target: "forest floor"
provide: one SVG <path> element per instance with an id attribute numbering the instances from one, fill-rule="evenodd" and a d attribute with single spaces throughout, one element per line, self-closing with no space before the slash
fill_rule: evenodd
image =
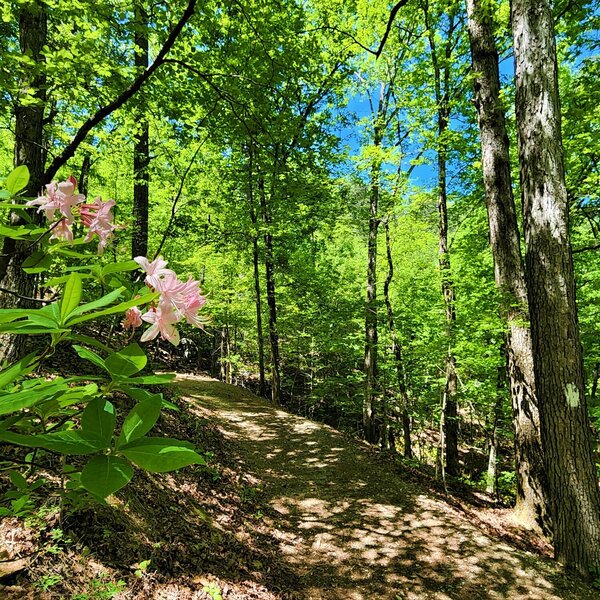
<path id="1" fill-rule="evenodd" d="M 393 462 L 365 444 L 347 437 L 330 427 L 288 413 L 240 388 L 198 375 L 178 376 L 179 404 L 187 410 L 169 416 L 161 426 L 161 433 L 188 439 L 208 453 L 209 467 L 193 467 L 171 475 L 137 474 L 133 482 L 106 505 L 79 510 L 63 522 L 64 538 L 56 544 L 28 538 L 27 530 L 8 518 L 0 526 L 0 539 L 11 537 L 13 557 L 26 556 L 29 547 L 61 547 L 61 551 L 40 551 L 27 567 L 0 586 L 0 598 L 99 600 L 105 599 L 224 600 L 485 599 L 563 599 L 600 600 L 600 593 L 564 574 L 556 564 L 542 555 L 524 538 L 513 534 L 499 521 L 493 522 L 476 506 L 448 497 L 407 470 L 395 469 Z"/>

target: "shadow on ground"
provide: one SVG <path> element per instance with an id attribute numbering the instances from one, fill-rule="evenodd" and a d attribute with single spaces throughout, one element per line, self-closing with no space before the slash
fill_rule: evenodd
<path id="1" fill-rule="evenodd" d="M 298 579 L 302 597 L 329 600 L 378 598 L 394 600 L 424 598 L 448 599 L 565 598 L 600 598 L 598 594 L 578 581 L 564 576 L 553 563 L 521 551 L 488 536 L 465 519 L 463 515 L 415 484 L 386 469 L 366 446 L 349 441 L 331 428 L 279 410 L 242 389 L 198 376 L 181 376 L 178 380 L 179 390 L 190 402 L 190 407 L 216 423 L 245 468 L 262 482 L 255 489 L 262 491 L 273 515 L 273 537 L 277 539 L 284 562 Z"/>

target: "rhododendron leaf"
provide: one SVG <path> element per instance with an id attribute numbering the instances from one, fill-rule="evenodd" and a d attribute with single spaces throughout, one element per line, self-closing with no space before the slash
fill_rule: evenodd
<path id="1" fill-rule="evenodd" d="M 62 299 L 60 303 L 60 317 L 63 322 L 80 303 L 82 292 L 82 280 L 80 275 L 76 273 L 72 273 L 67 280 Z"/>
<path id="2" fill-rule="evenodd" d="M 115 410 L 113 404 L 104 398 L 98 397 L 91 400 L 83 412 L 81 418 L 81 426 L 84 433 L 99 439 L 103 442 L 104 447 L 109 447 L 115 426 L 116 420 Z"/>
<path id="3" fill-rule="evenodd" d="M 109 264 L 102 268 L 101 275 L 103 277 L 112 273 L 128 272 L 135 270 L 140 266 L 133 260 L 120 262 Z"/>
<path id="4" fill-rule="evenodd" d="M 43 448 L 55 452 L 71 455 L 82 455 L 91 454 L 103 449 L 102 442 L 93 436 L 86 434 L 81 431 L 74 430 L 47 434 L 35 435 L 26 435 L 20 434 L 10 431 L 0 431 L 0 441 L 5 441 L 13 444 L 35 448 Z"/>
<path id="5" fill-rule="evenodd" d="M 111 292 L 94 301 L 84 304 L 78 307 L 72 312 L 71 317 L 74 317 L 82 314 L 110 304 L 122 295 L 126 288 L 122 287 L 117 290 Z"/>
<path id="6" fill-rule="evenodd" d="M 156 299 L 160 294 L 153 292 L 131 300 L 119 304 L 101 311 L 83 315 L 76 318 L 70 318 L 68 324 L 70 325 L 74 325 L 85 321 L 120 312 L 124 313 L 128 309 L 134 306 L 148 303 Z M 120 294 L 126 288 L 121 288 L 111 293 L 116 293 Z M 78 310 L 82 309 L 87 305 L 82 305 Z"/>
<path id="7" fill-rule="evenodd" d="M 45 272 L 49 269 L 53 260 L 51 255 L 41 251 L 37 251 L 22 262 L 22 267 L 25 272 L 29 274 L 33 274 Z"/>
<path id="8" fill-rule="evenodd" d="M 140 438 L 120 448 L 119 452 L 138 466 L 150 472 L 165 472 L 179 469 L 192 464 L 205 464 L 205 460 L 196 452 L 191 444 L 179 440 L 167 438 Z"/>
<path id="9" fill-rule="evenodd" d="M 138 344 L 134 343 L 119 351 L 108 356 L 104 362 L 107 369 L 114 378 L 119 378 L 128 377 L 142 370 L 145 366 L 147 362 L 146 354 Z"/>
<path id="10" fill-rule="evenodd" d="M 61 328 L 55 325 L 51 326 L 43 326 L 27 320 L 19 321 L 15 323 L 1 324 L 0 327 L 0 331 L 9 333 L 26 335 L 25 334 L 35 335 L 40 334 L 62 333 L 70 331 L 67 329 Z"/>
<path id="11" fill-rule="evenodd" d="M 57 382 L 46 382 L 15 392 L 10 393 L 0 396 L 0 415 L 9 414 L 18 410 L 31 407 L 42 401 L 47 399 L 62 391 L 68 390 L 68 386 L 65 381 L 61 381 Z"/>
<path id="12" fill-rule="evenodd" d="M 86 348 L 82 347 L 78 345 L 73 345 L 73 348 L 81 358 L 89 361 L 105 370 L 108 370 L 103 359 L 94 352 Z"/>
<path id="13" fill-rule="evenodd" d="M 141 377 L 130 378 L 127 383 L 133 385 L 137 385 L 141 384 L 144 385 L 163 384 L 171 382 L 175 379 L 176 375 L 174 374 L 156 374 L 158 375 L 139 376 Z"/>
<path id="14" fill-rule="evenodd" d="M 37 361 L 38 355 L 35 353 L 31 353 L 10 366 L 0 371 L 0 388 L 4 388 L 20 377 L 29 374 L 37 365 Z"/>
<path id="15" fill-rule="evenodd" d="M 19 309 L 0 309 L 0 323 L 7 323 L 12 322 L 20 318 L 26 317 L 30 314 L 31 310 Z"/>
<path id="16" fill-rule="evenodd" d="M 94 495 L 104 498 L 114 493 L 126 485 L 131 479 L 134 473 L 133 469 L 124 459 L 114 456 L 98 456 L 91 459 L 85 466 L 82 471 L 80 480 L 83 487 Z"/>
<path id="17" fill-rule="evenodd" d="M 30 174 L 27 165 L 20 165 L 11 172 L 6 179 L 5 186 L 9 193 L 14 196 L 15 195 L 26 187 L 30 178 Z"/>
<path id="18" fill-rule="evenodd" d="M 148 398 L 136 404 L 126 417 L 122 427 L 121 433 L 117 441 L 117 445 L 126 444 L 143 436 L 151 430 L 159 418 L 162 405 L 162 394 L 155 394 L 148 397 Z"/>

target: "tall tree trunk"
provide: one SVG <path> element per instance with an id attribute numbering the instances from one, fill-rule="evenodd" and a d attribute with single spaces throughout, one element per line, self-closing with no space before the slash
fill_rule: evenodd
<path id="1" fill-rule="evenodd" d="M 84 157 L 82 163 L 78 185 L 79 193 L 87 197 L 88 193 L 89 181 L 89 175 L 91 167 L 91 155 L 89 152 L 85 152 Z"/>
<path id="2" fill-rule="evenodd" d="M 445 309 L 445 332 L 447 340 L 447 353 L 445 362 L 446 378 L 442 403 L 442 421 L 440 446 L 444 449 L 445 461 L 445 472 L 451 475 L 457 475 L 459 471 L 458 438 L 458 413 L 457 398 L 458 380 L 456 368 L 456 358 L 453 351 L 454 325 L 456 320 L 455 303 L 455 294 L 448 243 L 447 174 L 448 143 L 447 138 L 450 115 L 449 95 L 450 91 L 450 73 L 456 23 L 454 12 L 449 14 L 442 62 L 439 58 L 435 35 L 430 22 L 429 0 L 425 0 L 423 7 L 434 73 L 434 88 L 437 107 L 438 145 L 437 155 L 438 177 L 438 199 L 439 261 L 442 283 L 442 292 Z"/>
<path id="3" fill-rule="evenodd" d="M 456 369 L 456 360 L 453 349 L 454 325 L 456 319 L 454 286 L 452 275 L 448 243 L 447 188 L 447 177 L 446 172 L 447 154 L 446 143 L 444 139 L 448 126 L 449 116 L 447 110 L 440 106 L 438 117 L 438 133 L 441 146 L 438 151 L 438 204 L 439 226 L 439 262 L 442 281 L 442 290 L 445 308 L 446 334 L 448 346 L 446 360 L 446 378 L 443 403 L 444 421 L 443 433 L 444 437 L 445 461 L 446 474 L 457 476 L 459 471 L 458 446 L 458 415 L 456 393 L 457 395 L 458 379 Z"/>
<path id="4" fill-rule="evenodd" d="M 251 223 L 254 230 L 253 235 L 253 266 L 255 297 L 257 336 L 259 367 L 259 396 L 266 396 L 264 345 L 262 318 L 262 305 L 259 264 L 259 252 L 257 226 L 257 216 L 254 204 L 254 197 L 253 152 L 252 146 L 248 147 L 248 189 L 247 193 Z"/>
<path id="5" fill-rule="evenodd" d="M 569 568 L 585 575 L 600 571 L 600 495 L 593 457 L 591 432 L 585 395 L 583 361 L 578 322 L 572 256 L 568 225 L 568 207 L 564 173 L 555 42 L 551 5 L 545 0 L 512 0 L 511 15 L 514 41 L 517 130 L 526 245 L 526 279 L 528 292 L 535 377 L 550 503 L 554 532 L 555 557 Z"/>
<path id="6" fill-rule="evenodd" d="M 503 390 L 505 389 L 507 372 L 506 365 L 498 367 L 497 382 L 497 392 L 496 396 L 490 417 L 489 432 L 489 456 L 487 474 L 486 494 L 497 494 L 497 481 L 498 477 L 497 470 L 498 440 L 498 429 L 502 416 L 502 411 L 504 396 Z M 502 344 L 501 349 L 501 354 L 507 364 L 508 358 L 506 344 Z"/>
<path id="7" fill-rule="evenodd" d="M 599 377 L 600 379 L 600 361 L 597 361 L 594 366 L 592 378 L 591 392 L 590 397 L 590 405 L 594 407 L 596 399 Z"/>
<path id="8" fill-rule="evenodd" d="M 403 453 L 404 457 L 410 459 L 413 455 L 412 450 L 408 392 L 406 382 L 406 376 L 401 343 L 398 339 L 396 331 L 393 310 L 389 295 L 389 288 L 394 274 L 393 261 L 391 249 L 388 218 L 384 222 L 386 242 L 386 250 L 388 270 L 387 276 L 384 285 L 384 300 L 386 305 L 388 325 L 392 342 L 392 352 L 394 355 L 400 400 L 400 413 L 403 435 Z"/>
<path id="9" fill-rule="evenodd" d="M 378 211 L 379 193 L 380 161 L 371 168 L 371 186 L 369 200 L 369 222 L 368 245 L 367 288 L 365 312 L 365 333 L 366 337 L 364 361 L 365 383 L 365 392 L 363 406 L 363 422 L 365 439 L 371 443 L 377 443 L 379 436 L 376 424 L 377 368 L 378 339 L 377 324 L 378 317 L 376 285 L 377 273 L 377 241 L 379 221 Z M 381 143 L 381 137 L 380 124 L 375 122 L 374 144 L 377 148 Z"/>
<path id="10" fill-rule="evenodd" d="M 280 363 L 279 348 L 279 341 L 277 327 L 277 318 L 276 289 L 274 275 L 274 259 L 273 242 L 271 230 L 271 217 L 268 209 L 266 193 L 263 176 L 261 175 L 258 180 L 260 203 L 262 219 L 265 229 L 264 237 L 265 247 L 265 269 L 267 300 L 269 312 L 269 335 L 271 351 L 272 372 L 271 389 L 271 399 L 274 404 L 279 405 L 281 401 Z"/>
<path id="11" fill-rule="evenodd" d="M 133 204 L 132 257 L 141 256 L 146 256 L 148 252 L 149 181 L 149 128 L 145 95 L 143 89 L 139 93 L 138 114 L 138 122 L 134 140 L 133 165 L 134 175 Z M 148 16 L 142 0 L 135 3 L 134 14 L 134 22 L 135 32 L 134 36 L 135 52 L 134 64 L 141 73 L 148 67 L 149 59 L 148 24 Z"/>
<path id="12" fill-rule="evenodd" d="M 30 179 L 24 194 L 28 196 L 38 196 L 42 190 L 45 158 L 43 131 L 44 110 L 46 99 L 46 81 L 44 65 L 43 47 L 47 42 L 47 16 L 45 4 L 38 0 L 21 5 L 19 16 L 19 32 L 21 52 L 29 56 L 36 64 L 35 68 L 28 72 L 19 83 L 22 97 L 31 94 L 38 101 L 34 104 L 17 102 L 15 109 L 15 135 L 14 162 L 15 166 L 26 165 L 30 173 Z M 21 267 L 22 263 L 31 253 L 30 242 L 18 242 L 5 236 L 0 257 L 0 280 L 2 287 L 14 291 L 17 295 L 0 293 L 0 308 L 25 307 L 29 304 L 18 296 L 31 297 L 35 287 L 35 277 L 25 274 Z M 7 359 L 10 363 L 20 355 L 25 336 L 5 336 L 0 337 L 0 362 Z M 18 225 L 23 223 L 21 217 L 12 212 L 10 219 L 11 224 Z"/>
<path id="13" fill-rule="evenodd" d="M 524 269 L 520 246 L 520 238 L 511 181 L 509 143 L 501 101 L 498 56 L 494 35 L 492 15 L 487 5 L 482 5 L 481 0 L 467 0 L 468 24 L 471 46 L 476 104 L 481 138 L 483 176 L 490 234 L 490 240 L 495 268 L 495 281 L 501 295 L 503 316 L 508 324 L 507 350 L 508 354 L 508 371 L 512 404 L 515 439 L 517 486 L 516 519 L 526 527 L 537 528 L 547 535 L 552 531 L 545 491 L 545 478 L 535 386 L 530 332 L 528 327 L 529 315 Z"/>

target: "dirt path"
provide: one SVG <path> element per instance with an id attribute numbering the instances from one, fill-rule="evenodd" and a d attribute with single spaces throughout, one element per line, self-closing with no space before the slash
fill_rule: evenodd
<path id="1" fill-rule="evenodd" d="M 180 391 L 211 419 L 219 423 L 232 448 L 247 469 L 263 482 L 264 493 L 278 517 L 274 534 L 280 541 L 281 554 L 301 579 L 306 598 L 327 600 L 380 599 L 510 599 L 600 598 L 593 591 L 561 575 L 554 564 L 515 549 L 486 535 L 442 501 L 432 497 L 423 489 L 386 469 L 366 447 L 348 441 L 339 433 L 331 428 L 276 409 L 243 389 L 198 376 L 183 376 L 178 379 Z"/>

